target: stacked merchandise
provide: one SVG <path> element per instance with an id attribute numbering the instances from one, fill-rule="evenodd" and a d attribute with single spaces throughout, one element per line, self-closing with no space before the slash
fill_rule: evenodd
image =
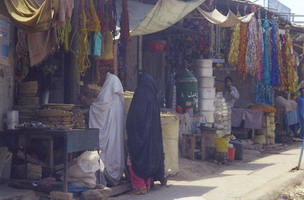
<path id="1" fill-rule="evenodd" d="M 38 82 L 36 81 L 32 81 L 28 82 L 23 82 L 19 84 L 18 91 L 17 104 L 16 104 L 14 109 L 18 110 L 19 112 L 19 121 L 20 123 L 34 121 L 35 119 L 35 115 L 33 111 L 37 108 L 39 104 L 38 89 Z"/>
<path id="2" fill-rule="evenodd" d="M 43 104 L 45 105 L 41 105 L 41 108 L 36 110 L 35 113 L 37 117 L 37 120 L 42 123 L 46 125 L 47 125 L 48 128 L 63 129 L 71 129 L 73 128 L 75 124 L 72 111 L 74 107 L 74 104 Z"/>
<path id="3" fill-rule="evenodd" d="M 275 113 L 271 112 L 273 113 L 266 113 L 265 117 L 264 118 L 264 122 L 263 129 L 256 134 L 255 136 L 254 143 L 260 144 L 264 144 L 268 145 L 271 144 L 275 144 Z"/>
<path id="4" fill-rule="evenodd" d="M 215 81 L 215 77 L 213 75 L 213 66 L 212 68 L 213 63 L 211 59 L 198 59 L 194 61 L 195 65 L 195 73 L 198 80 L 198 83 L 199 87 L 198 88 L 199 114 L 204 116 L 206 118 L 206 122 L 209 123 L 214 123 L 214 114 L 215 108 L 214 104 L 215 100 L 215 89 L 214 85 Z"/>
<path id="5" fill-rule="evenodd" d="M 74 122 L 74 126 L 73 129 L 82 129 L 86 128 L 86 124 L 83 111 L 79 108 L 76 108 L 72 110 L 73 115 L 72 117 Z"/>
<path id="6" fill-rule="evenodd" d="M 215 120 L 215 124 L 218 124 L 219 127 L 223 129 L 219 130 L 216 131 L 218 137 L 220 138 L 227 134 L 230 134 L 231 130 L 231 115 L 226 103 L 226 102 L 221 92 L 219 92 L 216 94 L 215 103 L 215 111 L 214 116 Z"/>

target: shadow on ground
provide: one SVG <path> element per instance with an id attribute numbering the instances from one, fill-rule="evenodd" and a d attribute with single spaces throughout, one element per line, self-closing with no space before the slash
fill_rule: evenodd
<path id="1" fill-rule="evenodd" d="M 205 193 L 209 191 L 214 189 L 214 187 L 210 187 L 187 185 L 170 185 L 166 187 L 162 187 L 158 185 L 156 185 L 150 192 L 144 195 L 139 195 L 127 194 L 116 197 L 112 197 L 111 199 L 116 200 L 164 200 L 177 200 L 181 198 L 198 197 L 200 197 Z M 166 190 L 166 192 L 159 192 L 163 190 L 163 191 Z"/>

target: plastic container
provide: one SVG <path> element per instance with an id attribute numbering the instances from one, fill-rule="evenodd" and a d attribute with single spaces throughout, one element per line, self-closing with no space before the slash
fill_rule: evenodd
<path id="1" fill-rule="evenodd" d="M 204 76 L 206 77 L 199 77 L 198 79 L 198 83 L 199 87 L 202 87 L 213 88 L 215 84 L 215 77 L 208 77 Z"/>
<path id="2" fill-rule="evenodd" d="M 216 152 L 228 152 L 228 144 L 229 144 L 228 142 L 229 138 L 215 138 L 215 144 Z"/>
<path id="3" fill-rule="evenodd" d="M 229 143 L 232 144 L 233 144 L 234 148 L 236 148 L 235 156 L 235 160 L 242 160 L 243 158 L 243 151 L 244 147 L 242 143 L 240 142 L 242 141 L 236 140 L 230 140 Z"/>
<path id="4" fill-rule="evenodd" d="M 164 162 L 165 166 L 165 176 L 174 175 L 178 172 L 178 149 L 179 129 L 179 117 L 174 114 L 170 115 L 161 113 L 161 119 L 162 133 L 163 143 L 165 158 Z"/>
<path id="5" fill-rule="evenodd" d="M 228 161 L 230 161 L 230 162 L 234 161 L 235 157 L 235 154 L 236 148 L 228 148 Z"/>
<path id="6" fill-rule="evenodd" d="M 178 76 L 176 88 L 177 88 L 176 95 L 177 105 L 178 105 L 184 108 L 187 107 L 192 107 L 193 109 L 193 113 L 196 114 L 198 110 L 198 103 L 197 105 L 198 99 L 198 87 L 197 80 L 192 73 L 188 69 L 184 69 L 178 73 Z"/>

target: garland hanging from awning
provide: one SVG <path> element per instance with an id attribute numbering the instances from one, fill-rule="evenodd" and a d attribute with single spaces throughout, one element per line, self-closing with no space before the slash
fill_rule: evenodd
<path id="1" fill-rule="evenodd" d="M 237 24 L 233 29 L 232 37 L 230 42 L 230 46 L 228 58 L 228 62 L 230 66 L 237 66 L 239 58 L 240 39 L 240 24 Z"/>
<path id="2" fill-rule="evenodd" d="M 239 55 L 239 59 L 237 67 L 237 69 L 243 76 L 244 79 L 246 74 L 247 73 L 246 60 L 246 55 L 248 39 L 247 34 L 248 28 L 248 24 L 244 23 L 241 23 L 240 28 L 240 40 Z"/>
<path id="3" fill-rule="evenodd" d="M 277 33 L 278 29 L 277 27 L 277 23 L 275 19 L 273 19 L 272 22 L 271 35 L 272 53 L 272 67 L 271 78 L 271 82 L 272 86 L 279 86 L 280 82 L 280 76 L 278 60 L 277 39 Z"/>
<path id="4" fill-rule="evenodd" d="M 263 30 L 262 22 L 260 12 L 259 10 L 258 15 L 257 26 L 258 30 L 257 37 L 258 35 L 257 46 L 257 57 L 258 67 L 256 73 L 256 78 L 259 82 L 260 81 L 263 79 L 263 57 L 264 47 Z"/>
<path id="5" fill-rule="evenodd" d="M 259 65 L 257 55 L 257 48 L 259 48 L 258 43 L 257 44 L 258 40 L 257 21 L 254 15 L 248 25 L 248 40 L 246 54 L 246 63 L 247 71 L 250 75 L 255 76 L 257 71 L 258 71 Z"/>
<path id="6" fill-rule="evenodd" d="M 267 19 L 266 18 L 263 25 L 264 33 L 264 51 L 263 58 L 264 62 L 263 77 L 263 83 L 266 85 L 270 85 L 271 81 L 271 77 L 270 60 L 269 43 L 269 20 Z"/>

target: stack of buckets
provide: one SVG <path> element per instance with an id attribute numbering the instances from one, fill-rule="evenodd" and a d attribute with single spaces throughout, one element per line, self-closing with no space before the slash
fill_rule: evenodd
<path id="1" fill-rule="evenodd" d="M 199 110 L 199 114 L 203 116 L 206 120 L 207 123 L 214 123 L 214 119 L 215 105 L 214 106 L 215 98 L 215 88 L 214 86 L 215 82 L 215 78 L 213 75 L 213 64 L 212 59 L 198 59 L 194 60 L 196 78 L 198 79 L 198 96 Z"/>

